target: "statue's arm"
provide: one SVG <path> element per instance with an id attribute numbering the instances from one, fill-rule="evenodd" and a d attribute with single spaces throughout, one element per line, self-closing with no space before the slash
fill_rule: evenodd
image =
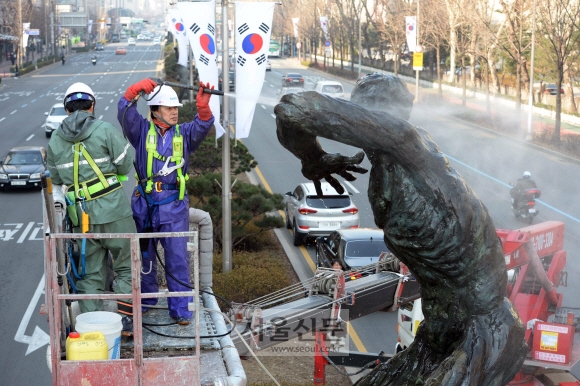
<path id="1" fill-rule="evenodd" d="M 302 160 L 316 158 L 320 156 L 321 147 L 315 142 L 318 136 L 334 140 L 366 150 L 378 150 L 401 159 L 410 158 L 416 160 L 424 155 L 426 144 L 422 143 L 425 139 L 417 129 L 407 121 L 385 113 L 375 113 L 348 101 L 332 98 L 313 92 L 285 95 L 275 109 L 277 120 L 278 137 L 284 146 Z"/>

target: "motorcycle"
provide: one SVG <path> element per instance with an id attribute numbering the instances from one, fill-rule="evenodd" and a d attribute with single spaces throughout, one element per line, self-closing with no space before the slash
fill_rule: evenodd
<path id="1" fill-rule="evenodd" d="M 533 223 L 533 218 L 539 214 L 539 211 L 535 207 L 535 199 L 539 198 L 541 194 L 540 190 L 536 188 L 531 188 L 523 191 L 523 192 L 520 196 L 516 198 L 512 198 L 512 209 L 516 218 L 520 219 L 529 224 Z"/>
<path id="2" fill-rule="evenodd" d="M 97 60 L 96 57 L 93 57 L 91 60 L 93 65 L 96 65 Z"/>

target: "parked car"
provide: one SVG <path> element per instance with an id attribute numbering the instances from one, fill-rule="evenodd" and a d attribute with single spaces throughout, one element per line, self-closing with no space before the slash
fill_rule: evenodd
<path id="1" fill-rule="evenodd" d="M 115 52 L 117 56 L 118 55 L 125 55 L 126 53 L 126 48 L 124 47 L 118 47 Z"/>
<path id="2" fill-rule="evenodd" d="M 229 71 L 229 91 L 231 92 L 235 91 L 235 74 L 233 71 Z"/>
<path id="3" fill-rule="evenodd" d="M 335 98 L 344 98 L 344 91 L 343 87 L 341 83 L 336 81 L 318 81 L 315 87 L 315 91 Z"/>
<path id="4" fill-rule="evenodd" d="M 334 231 L 328 236 L 319 237 L 316 241 L 316 266 L 331 268 L 333 260 L 339 260 L 344 270 L 349 270 L 353 268 L 357 268 L 377 262 L 382 252 L 390 252 L 384 241 L 384 234 L 383 230 L 374 228 L 359 228 L 357 229 L 342 229 Z"/>
<path id="5" fill-rule="evenodd" d="M 288 73 L 282 77 L 282 87 L 290 87 L 290 86 L 294 87 L 298 86 L 299 87 L 304 87 L 305 81 L 304 83 L 304 78 L 301 74 L 297 73 Z"/>
<path id="6" fill-rule="evenodd" d="M 128 44 L 128 46 L 135 46 L 136 44 L 136 42 L 134 38 L 129 38 L 127 42 Z"/>
<path id="7" fill-rule="evenodd" d="M 46 137 L 50 138 L 53 132 L 59 127 L 61 123 L 68 115 L 66 111 L 63 103 L 54 104 L 49 112 L 45 112 L 44 115 L 47 116 L 44 124 L 43 125 L 45 132 Z"/>
<path id="8" fill-rule="evenodd" d="M 556 85 L 552 83 L 553 84 L 548 84 L 545 86 L 544 93 L 547 93 L 551 95 L 557 95 L 557 87 Z M 564 90 L 562 87 L 560 90 L 561 95 L 562 94 L 564 94 Z"/>
<path id="9" fill-rule="evenodd" d="M 319 198 L 312 182 L 298 184 L 294 191 L 284 194 L 287 198 L 285 211 L 286 215 L 286 227 L 293 230 L 293 241 L 295 246 L 301 245 L 306 239 L 329 235 L 333 230 L 344 228 L 358 228 L 360 221 L 358 210 L 346 189 L 344 194 L 340 194 L 327 182 L 321 182 L 323 195 Z"/>
<path id="10" fill-rule="evenodd" d="M 103 51 L 104 49 L 104 47 L 102 43 L 97 43 L 95 47 L 95 50 L 98 51 Z"/>
<path id="11" fill-rule="evenodd" d="M 159 37 L 155 37 L 153 40 L 153 44 L 160 44 L 161 42 L 161 38 Z"/>
<path id="12" fill-rule="evenodd" d="M 266 61 L 266 71 L 270 71 L 272 70 L 271 63 L 268 58 Z"/>
<path id="13" fill-rule="evenodd" d="M 41 188 L 40 174 L 46 170 L 46 152 L 45 148 L 37 146 L 25 146 L 21 147 L 15 147 L 11 149 L 3 160 L 0 160 L 0 190 L 5 190 L 11 188 Z"/>

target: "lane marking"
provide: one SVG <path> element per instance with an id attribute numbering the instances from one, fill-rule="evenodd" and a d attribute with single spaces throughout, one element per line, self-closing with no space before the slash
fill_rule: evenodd
<path id="1" fill-rule="evenodd" d="M 24 230 L 17 242 L 18 243 L 22 243 L 25 239 L 28 234 L 35 223 L 33 222 L 29 222 L 29 223 L 25 229 Z"/>
<path id="2" fill-rule="evenodd" d="M 35 99 L 34 99 L 30 102 L 33 103 L 37 100 Z"/>
<path id="3" fill-rule="evenodd" d="M 111 98 L 110 103 L 113 103 L 114 99 L 112 99 Z"/>
<path id="4" fill-rule="evenodd" d="M 31 135 L 25 140 L 28 141 L 35 136 L 34 135 L 34 134 Z"/>
<path id="5" fill-rule="evenodd" d="M 15 110 L 10 113 L 11 115 L 17 112 L 17 110 Z"/>
<path id="6" fill-rule="evenodd" d="M 29 104 L 25 104 L 20 107 L 23 108 L 27 106 Z"/>
<path id="7" fill-rule="evenodd" d="M 1 122 L 6 119 L 5 118 L 5 117 L 4 117 L 0 119 L 0 123 Z"/>
<path id="8" fill-rule="evenodd" d="M 260 106 L 264 109 L 265 109 L 267 108 L 263 105 Z"/>
<path id="9" fill-rule="evenodd" d="M 104 110 L 107 111 L 109 108 L 109 106 L 106 106 Z"/>
<path id="10" fill-rule="evenodd" d="M 348 333 L 353 342 L 357 348 L 358 352 L 367 352 L 366 348 L 359 337 L 351 323 L 348 323 Z"/>
<path id="11" fill-rule="evenodd" d="M 275 114 L 271 114 L 271 115 L 275 120 L 276 118 Z"/>
<path id="12" fill-rule="evenodd" d="M 101 120 L 103 116 L 104 115 L 100 115 L 98 119 Z"/>
<path id="13" fill-rule="evenodd" d="M 343 182 L 354 191 L 354 193 L 360 194 L 359 193 L 361 192 L 357 190 L 352 184 L 345 180 Z"/>

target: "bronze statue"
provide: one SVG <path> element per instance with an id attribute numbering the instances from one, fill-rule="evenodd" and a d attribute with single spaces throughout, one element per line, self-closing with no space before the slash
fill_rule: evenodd
<path id="1" fill-rule="evenodd" d="M 426 131 L 409 123 L 413 97 L 399 78 L 375 73 L 358 81 L 350 102 L 311 92 L 285 95 L 275 109 L 279 142 L 302 161 L 302 174 L 316 184 L 318 193 L 321 179 L 328 181 L 339 191 L 344 191 L 332 174 L 337 174 L 350 181 L 357 178 L 351 173 L 366 173 L 359 165 L 366 153 L 372 165 L 370 176 L 368 195 L 377 226 L 384 230 L 386 244 L 393 253 L 408 266 L 421 286 L 424 319 L 411 346 L 361 379 L 356 385 L 505 385 L 517 374 L 528 352 L 524 337 L 524 327 L 511 303 L 505 297 L 507 278 L 502 247 L 487 209 L 462 178 L 450 165 Z M 352 157 L 325 153 L 317 139 L 318 135 L 365 150 Z"/>

